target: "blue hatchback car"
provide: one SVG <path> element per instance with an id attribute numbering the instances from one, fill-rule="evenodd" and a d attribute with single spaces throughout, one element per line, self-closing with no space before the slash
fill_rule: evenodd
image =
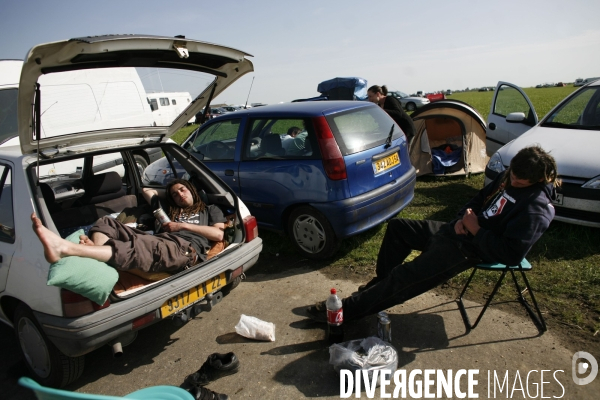
<path id="1" fill-rule="evenodd" d="M 416 179 L 415 169 L 410 163 L 406 138 L 400 127 L 380 108 L 373 103 L 353 101 L 321 101 L 281 104 L 249 109 L 223 115 L 209 121 L 192 133 L 182 146 L 193 156 L 199 159 L 232 188 L 248 207 L 262 228 L 286 232 L 300 252 L 309 258 L 320 259 L 332 256 L 338 248 L 341 240 L 366 230 L 396 216 L 413 198 Z M 163 183 L 174 177 L 173 168 L 178 169 L 175 164 L 163 158 L 145 170 L 145 180 Z"/>

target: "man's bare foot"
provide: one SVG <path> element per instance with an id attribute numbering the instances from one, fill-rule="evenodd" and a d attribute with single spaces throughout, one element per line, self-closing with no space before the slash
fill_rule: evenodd
<path id="1" fill-rule="evenodd" d="M 65 240 L 60 237 L 42 225 L 42 221 L 37 217 L 35 213 L 32 213 L 31 217 L 32 223 L 32 228 L 40 240 L 44 248 L 44 255 L 47 261 L 51 263 L 57 262 L 59 260 L 63 257 L 63 253 L 65 249 Z"/>
<path id="2" fill-rule="evenodd" d="M 95 244 L 88 236 L 84 235 L 80 235 L 80 241 L 79 243 L 84 245 L 91 246 L 95 246 Z"/>

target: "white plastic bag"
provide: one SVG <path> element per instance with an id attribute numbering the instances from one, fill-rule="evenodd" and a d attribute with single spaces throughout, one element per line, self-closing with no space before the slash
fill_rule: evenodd
<path id="1" fill-rule="evenodd" d="M 394 347 L 378 338 L 373 336 L 363 339 L 359 339 L 332 345 L 329 347 L 330 357 L 329 363 L 334 366 L 335 370 L 339 372 L 342 369 L 347 369 L 352 371 L 361 370 L 367 370 L 369 378 L 372 378 L 373 370 L 390 370 L 392 375 L 397 370 L 398 360 L 397 352 Z"/>
<path id="2" fill-rule="evenodd" d="M 275 325 L 272 323 L 263 321 L 254 317 L 242 314 L 238 323 L 235 327 L 235 329 L 238 334 L 247 338 L 265 341 L 275 341 Z"/>

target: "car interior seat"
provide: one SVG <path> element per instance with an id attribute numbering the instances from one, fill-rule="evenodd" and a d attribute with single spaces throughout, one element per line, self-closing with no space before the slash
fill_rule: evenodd
<path id="1" fill-rule="evenodd" d="M 80 200 L 80 204 L 96 204 L 126 196 L 126 192 L 122 182 L 121 178 L 117 172 L 111 171 L 110 172 L 97 174 L 87 178 L 84 182 L 85 193 Z"/>
<path id="2" fill-rule="evenodd" d="M 282 146 L 281 139 L 280 135 L 276 134 L 267 134 L 262 140 L 260 145 L 262 153 L 269 155 L 281 156 L 285 155 L 285 151 Z"/>

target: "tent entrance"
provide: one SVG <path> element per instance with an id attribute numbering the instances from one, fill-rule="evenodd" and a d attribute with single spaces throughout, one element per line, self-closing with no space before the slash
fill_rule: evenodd
<path id="1" fill-rule="evenodd" d="M 420 121 L 418 130 L 421 130 L 412 146 L 418 147 L 418 152 L 421 163 L 425 162 L 424 169 L 421 173 L 430 173 L 436 175 L 453 175 L 464 174 L 465 159 L 465 155 L 463 151 L 465 130 L 461 121 L 451 117 L 445 116 L 435 116 L 424 119 Z"/>

